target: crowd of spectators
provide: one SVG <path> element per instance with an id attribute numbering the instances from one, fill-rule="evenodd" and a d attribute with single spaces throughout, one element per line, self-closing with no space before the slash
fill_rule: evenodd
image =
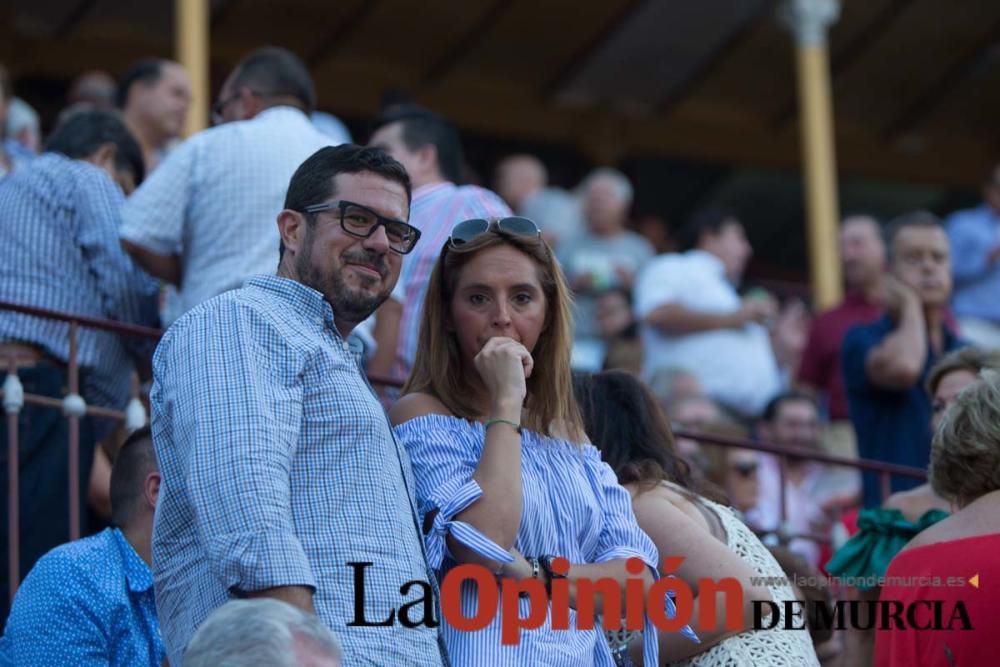
<path id="1" fill-rule="evenodd" d="M 81 522 L 86 538 L 66 545 L 69 470 L 67 421 L 48 406 L 20 405 L 19 459 L 8 461 L 8 430 L 0 443 L 0 468 L 19 471 L 18 508 L 2 493 L 0 515 L 18 512 L 20 587 L 9 608 L 7 530 L 0 536 L 0 664 L 182 664 L 213 664 L 260 649 L 325 664 L 376 662 L 477 664 L 545 662 L 557 654 L 606 660 L 723 662 L 743 653 L 777 665 L 782 654 L 816 662 L 812 644 L 779 632 L 720 633 L 694 623 L 679 633 L 647 632 L 609 645 L 593 631 L 563 644 L 547 625 L 516 650 L 499 650 L 500 618 L 477 634 L 351 627 L 351 561 L 375 562 L 387 579 L 368 591 L 378 608 L 393 606 L 406 582 L 440 579 L 458 564 L 475 563 L 514 580 L 606 577 L 624 583 L 626 557 L 642 559 L 650 582 L 661 559 L 680 550 L 692 561 L 675 574 L 695 589 L 701 577 L 735 577 L 748 601 L 802 599 L 796 586 L 761 586 L 750 579 L 782 572 L 767 547 L 779 549 L 786 569 L 842 575 L 925 573 L 931 561 L 947 570 L 961 553 L 979 573 L 994 572 L 998 399 L 1000 324 L 1000 165 L 985 178 L 982 205 L 941 219 L 924 210 L 888 220 L 853 212 L 841 222 L 839 251 L 846 292 L 841 304 L 816 313 L 796 294 L 762 288 L 748 271 L 754 252 L 738 211 L 706 201 L 681 225 L 631 218 L 635 189 L 622 171 L 599 165 L 571 190 L 555 186 L 538 157 L 513 153 L 496 164 L 492 189 L 469 182 L 459 131 L 446 117 L 409 102 L 387 104 L 375 118 L 365 147 L 355 146 L 341 121 L 318 111 L 308 68 L 288 50 L 268 47 L 252 51 L 229 73 L 212 108 L 213 127 L 181 139 L 191 102 L 190 77 L 178 62 L 144 58 L 115 78 L 102 71 L 83 72 L 69 88 L 65 109 L 44 141 L 37 113 L 19 97 L 5 67 L 0 73 L 0 300 L 167 330 L 158 348 L 133 338 L 82 328 L 71 351 L 67 325 L 0 310 L 5 406 L 22 390 L 64 401 L 72 353 L 81 372 L 78 404 L 121 410 L 140 382 L 151 390 L 152 428 L 129 434 L 108 419 L 83 418 L 78 441 Z M 926 650 L 976 660 L 981 646 L 915 634 L 833 635 L 811 630 L 823 664 L 905 664 Z M 834 584 L 815 598 L 917 600 L 912 589 Z M 871 460 L 930 471 L 930 481 L 832 464 L 823 457 Z M 734 439 L 778 447 L 774 452 L 721 444 Z M 556 555 L 571 557 L 568 574 L 551 570 Z M 462 606 L 475 609 L 472 593 L 462 588 Z"/>

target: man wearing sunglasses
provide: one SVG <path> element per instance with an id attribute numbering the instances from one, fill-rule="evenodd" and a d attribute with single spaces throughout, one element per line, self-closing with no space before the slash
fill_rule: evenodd
<path id="1" fill-rule="evenodd" d="M 431 580 L 413 498 L 413 479 L 408 455 L 393 437 L 384 410 L 368 384 L 346 337 L 390 295 L 404 256 L 415 248 L 421 234 L 407 223 L 411 190 L 405 169 L 383 151 L 349 144 L 318 150 L 293 174 L 277 224 L 281 240 L 277 275 L 262 275 L 191 310 L 167 331 L 157 351 L 151 400 L 154 441 L 164 475 L 153 538 L 153 571 L 162 632 L 171 664 L 177 664 L 196 629 L 214 609 L 235 597 L 273 597 L 313 613 L 342 639 L 345 664 L 442 665 L 437 629 L 421 624 L 415 627 L 383 620 L 402 603 L 400 591 Z"/>
<path id="2" fill-rule="evenodd" d="M 419 326 L 427 283 L 442 246 L 457 223 L 466 220 L 510 217 L 511 211 L 495 193 L 476 186 L 462 185 L 463 153 L 457 132 L 449 122 L 429 110 L 413 105 L 398 105 L 380 118 L 369 143 L 382 148 L 405 166 L 414 187 L 410 221 L 424 235 L 420 245 L 404 260 L 396 293 L 378 312 L 375 330 L 377 349 L 368 367 L 371 376 L 407 378 L 416 353 Z"/>
<path id="3" fill-rule="evenodd" d="M 290 176 L 304 159 L 320 148 L 334 142 L 315 128 L 308 115 L 315 106 L 315 91 L 307 67 L 291 51 L 270 47 L 255 50 L 239 63 L 224 84 L 212 114 L 216 127 L 199 132 L 172 150 L 123 208 L 121 234 L 124 247 L 142 268 L 178 289 L 169 300 L 163 318 L 166 324 L 203 301 L 242 284 L 251 274 L 272 273 L 279 242 L 273 219 L 280 210 Z"/>

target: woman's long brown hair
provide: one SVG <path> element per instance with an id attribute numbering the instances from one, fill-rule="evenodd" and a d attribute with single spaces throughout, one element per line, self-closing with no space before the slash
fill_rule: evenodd
<path id="1" fill-rule="evenodd" d="M 525 426 L 530 430 L 553 437 L 567 437 L 578 442 L 585 440 L 581 416 L 572 391 L 570 357 L 572 342 L 571 299 L 569 289 L 548 245 L 539 237 L 530 237 L 507 233 L 493 228 L 458 248 L 444 247 L 431 273 L 425 299 L 414 365 L 402 394 L 421 392 L 436 396 L 454 415 L 472 420 L 481 417 L 479 406 L 474 404 L 476 393 L 472 379 L 477 370 L 464 366 L 455 333 L 448 328 L 449 309 L 462 269 L 483 250 L 502 245 L 509 245 L 534 260 L 547 306 L 546 320 L 532 354 L 534 365 L 527 386 Z"/>

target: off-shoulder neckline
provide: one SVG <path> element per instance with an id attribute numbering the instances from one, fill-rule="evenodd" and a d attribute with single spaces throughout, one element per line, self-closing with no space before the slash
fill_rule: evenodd
<path id="1" fill-rule="evenodd" d="M 484 432 L 486 424 L 461 417 L 436 413 L 430 413 L 411 418 L 395 426 L 394 429 L 409 428 L 415 428 L 415 422 L 427 421 L 436 422 L 441 425 L 470 427 L 480 432 Z M 539 433 L 524 426 L 522 432 L 522 437 L 526 434 L 530 436 L 529 441 L 533 440 L 541 443 L 546 442 L 569 449 L 573 451 L 592 455 L 597 460 L 601 461 L 600 452 L 590 443 L 575 443 L 567 439 L 554 437 Z"/>

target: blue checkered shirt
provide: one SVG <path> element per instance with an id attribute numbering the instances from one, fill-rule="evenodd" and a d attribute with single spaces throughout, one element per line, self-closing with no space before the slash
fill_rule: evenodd
<path id="1" fill-rule="evenodd" d="M 153 567 L 160 620 L 171 664 L 181 665 L 180 656 L 198 625 L 220 604 L 243 593 L 283 586 L 312 587 L 317 615 L 341 637 L 347 665 L 441 665 L 444 659 L 436 628 L 406 629 L 398 623 L 381 627 L 347 626 L 355 614 L 354 571 L 347 562 L 373 562 L 365 572 L 366 619 L 381 622 L 391 610 L 418 596 L 411 589 L 402 597 L 400 587 L 410 580 L 432 580 L 423 549 L 413 494 L 414 483 L 408 455 L 394 438 L 384 412 L 334 322 L 333 311 L 320 293 L 296 281 L 273 276 L 260 276 L 191 310 L 167 331 L 154 357 L 154 384 L 151 396 L 154 441 L 163 477 L 153 536 Z"/>
<path id="2" fill-rule="evenodd" d="M 157 282 L 136 268 L 119 244 L 120 209 L 125 199 L 121 190 L 104 171 L 89 163 L 49 152 L 27 163 L 0 183 L 0 300 L 88 316 L 157 326 Z M 88 402 L 106 407 L 122 408 L 128 398 L 133 354 L 148 354 L 152 346 L 146 341 L 82 327 L 78 331 L 78 358 L 81 368 L 88 370 L 82 392 Z M 0 342 L 18 341 L 36 345 L 58 360 L 69 361 L 69 324 L 0 310 Z"/>

